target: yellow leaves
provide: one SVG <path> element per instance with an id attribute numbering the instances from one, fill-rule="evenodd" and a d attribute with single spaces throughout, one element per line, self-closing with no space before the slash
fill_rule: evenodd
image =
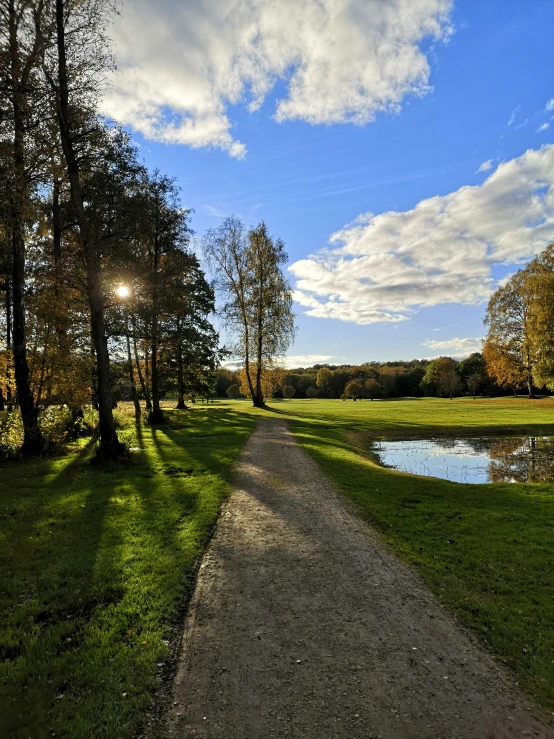
<path id="1" fill-rule="evenodd" d="M 265 398 L 271 398 L 273 394 L 279 387 L 283 387 L 286 381 L 286 371 L 280 367 L 262 367 L 262 391 Z M 240 381 L 240 391 L 243 396 L 251 399 L 251 394 L 245 368 L 240 371 L 239 379 Z M 250 371 L 250 377 L 255 388 L 256 381 L 257 363 L 250 363 L 249 367 Z"/>

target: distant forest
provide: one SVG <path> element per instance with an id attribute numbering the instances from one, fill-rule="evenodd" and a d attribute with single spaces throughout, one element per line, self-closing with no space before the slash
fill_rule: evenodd
<path id="1" fill-rule="evenodd" d="M 358 365 L 315 364 L 311 367 L 286 370 L 275 369 L 271 391 L 273 397 L 363 399 L 435 396 L 440 397 L 451 397 L 463 395 L 476 395 L 496 396 L 516 393 L 521 387 L 500 386 L 488 374 L 484 358 L 481 353 L 474 353 L 461 362 L 449 357 L 406 361 L 368 362 Z M 219 368 L 214 392 L 219 397 L 248 397 L 240 371 Z M 270 372 L 268 382 L 272 380 Z"/>

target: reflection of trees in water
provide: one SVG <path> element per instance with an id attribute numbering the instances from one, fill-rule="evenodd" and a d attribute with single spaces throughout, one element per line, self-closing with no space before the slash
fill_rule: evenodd
<path id="1" fill-rule="evenodd" d="M 440 436 L 432 439 L 382 442 L 383 447 L 377 450 L 380 458 L 394 469 L 461 482 L 554 482 L 554 437 L 472 437 Z"/>
<path id="2" fill-rule="evenodd" d="M 546 437 L 529 437 L 519 438 L 507 437 L 505 438 L 491 440 L 489 451 L 490 456 L 489 473 L 491 482 L 506 482 L 510 481 L 523 482 L 550 482 L 554 477 L 554 439 Z"/>

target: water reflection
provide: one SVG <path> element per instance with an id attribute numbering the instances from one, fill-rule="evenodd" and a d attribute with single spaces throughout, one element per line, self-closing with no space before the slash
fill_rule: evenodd
<path id="1" fill-rule="evenodd" d="M 554 437 L 478 437 L 470 438 L 442 437 L 426 440 L 383 441 L 375 444 L 374 449 L 383 465 L 407 472 L 465 483 L 520 482 L 550 482 L 554 480 Z"/>

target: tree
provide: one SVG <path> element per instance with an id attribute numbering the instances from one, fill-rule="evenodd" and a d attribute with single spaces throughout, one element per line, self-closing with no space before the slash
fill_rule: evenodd
<path id="1" fill-rule="evenodd" d="M 254 388 L 250 366 L 252 347 L 251 295 L 246 228 L 241 220 L 232 215 L 224 220 L 218 228 L 209 230 L 203 239 L 204 253 L 214 275 L 214 284 L 224 302 L 221 311 L 226 327 L 235 334 L 236 342 L 233 351 L 234 355 L 241 357 L 244 363 L 245 379 L 248 385 L 248 397 L 254 398 Z"/>
<path id="2" fill-rule="evenodd" d="M 321 392 L 324 397 L 329 397 L 331 386 L 332 372 L 328 367 L 323 367 L 317 371 L 317 376 L 316 383 Z"/>
<path id="3" fill-rule="evenodd" d="M 203 307 L 203 315 L 213 310 L 213 297 L 199 269 L 197 259 L 186 252 L 190 235 L 188 221 L 190 212 L 182 207 L 179 201 L 179 189 L 173 180 L 155 171 L 152 176 L 144 176 L 140 197 L 142 216 L 138 225 L 136 257 L 147 267 L 142 276 L 144 283 L 144 315 L 150 340 L 150 371 L 152 408 L 148 416 L 148 422 L 152 424 L 164 423 L 165 419 L 160 403 L 161 396 L 159 362 L 164 316 L 175 315 L 175 308 L 179 306 L 179 320 L 175 316 L 173 325 L 176 346 L 179 392 L 184 397 L 183 347 L 182 341 L 183 319 L 187 311 L 192 309 L 193 301 L 187 306 L 187 287 L 192 285 L 182 278 L 188 271 L 195 274 L 197 292 L 202 288 L 209 303 Z M 179 407 L 184 408 L 184 398 Z M 190 288 L 188 298 L 192 297 Z M 197 294 L 196 305 L 200 298 Z"/>
<path id="4" fill-rule="evenodd" d="M 306 390 L 306 395 L 309 399 L 313 400 L 313 398 L 317 396 L 317 390 L 314 386 L 309 386 Z"/>
<path id="5" fill-rule="evenodd" d="M 270 236 L 264 222 L 247 232 L 241 220 L 230 216 L 218 229 L 210 230 L 204 240 L 204 250 L 214 272 L 216 285 L 225 301 L 222 311 L 226 324 L 236 336 L 235 354 L 243 360 L 248 393 L 256 407 L 263 407 L 265 398 L 262 378 L 265 371 L 273 366 L 276 357 L 284 353 L 294 337 L 294 317 L 292 313 L 292 295 L 290 287 L 283 274 L 282 269 L 287 260 L 283 242 Z"/>
<path id="6" fill-rule="evenodd" d="M 476 399 L 476 395 L 481 385 L 482 381 L 482 377 L 480 373 L 476 372 L 468 376 L 466 380 L 466 383 L 472 395 L 474 400 Z"/>
<path id="7" fill-rule="evenodd" d="M 491 296 L 487 308 L 484 322 L 488 327 L 488 332 L 483 353 L 489 374 L 501 385 L 507 385 L 516 388 L 526 384 L 529 398 L 533 398 L 533 372 L 540 358 L 540 353 L 533 330 L 534 319 L 533 312 L 534 295 L 532 282 L 527 271 L 521 270 Z"/>
<path id="8" fill-rule="evenodd" d="M 525 279 L 532 297 L 528 335 L 533 354 L 538 358 L 533 370 L 533 378 L 538 386 L 547 386 L 550 390 L 554 389 L 554 241 L 525 268 Z"/>
<path id="9" fill-rule="evenodd" d="M 283 369 L 278 366 L 275 367 L 265 366 L 262 371 L 261 378 L 262 391 L 264 398 L 270 398 L 277 389 L 284 387 L 286 376 Z M 250 389 L 250 385 L 245 368 L 239 372 L 240 388 L 240 392 L 244 397 L 251 398 Z M 254 377 L 257 370 L 256 362 L 250 364 Z"/>
<path id="10" fill-rule="evenodd" d="M 44 68 L 53 91 L 53 102 L 71 195 L 72 204 L 78 226 L 86 273 L 86 284 L 94 349 L 97 369 L 97 386 L 100 438 L 99 456 L 105 459 L 113 459 L 123 455 L 125 447 L 118 439 L 113 418 L 110 364 L 104 312 L 105 304 L 102 281 L 101 256 L 87 209 L 83 189 L 83 168 L 87 153 L 94 149 L 94 139 L 99 133 L 99 124 L 95 114 L 103 77 L 110 65 L 105 30 L 111 8 L 101 0 L 82 3 L 70 3 L 65 0 L 55 0 L 54 13 L 55 41 L 56 57 L 47 59 Z"/>
<path id="11" fill-rule="evenodd" d="M 440 392 L 449 395 L 450 399 L 452 400 L 454 394 L 458 393 L 462 390 L 463 385 L 459 375 L 455 367 L 449 368 L 451 369 L 445 368 L 439 375 L 437 381 L 437 386 Z"/>
<path id="12" fill-rule="evenodd" d="M 239 398 L 241 393 L 240 394 L 240 389 L 238 384 L 234 383 L 228 387 L 226 392 L 228 397 L 235 400 Z"/>
<path id="13" fill-rule="evenodd" d="M 490 379 L 487 374 L 486 365 L 482 353 L 476 352 L 460 362 L 458 366 L 460 375 L 463 380 L 474 397 L 483 388 L 490 384 Z"/>
<path id="14" fill-rule="evenodd" d="M 362 384 L 356 380 L 351 380 L 353 381 L 348 382 L 345 388 L 344 394 L 349 398 L 351 398 L 355 401 L 359 398 L 363 398 L 364 388 Z"/>
<path id="15" fill-rule="evenodd" d="M 292 399 L 292 398 L 295 394 L 295 389 L 293 386 L 289 385 L 285 385 L 282 389 L 282 393 L 284 398 L 286 399 L 287 398 Z"/>
<path id="16" fill-rule="evenodd" d="M 460 391 L 454 377 L 459 378 L 456 361 L 450 357 L 442 356 L 430 362 L 427 368 L 421 384 L 426 393 L 433 394 L 433 391 L 441 395 L 445 394 L 450 395 Z"/>
<path id="17" fill-rule="evenodd" d="M 386 366 L 381 368 L 379 375 L 379 382 L 383 391 L 383 395 L 390 397 L 394 396 L 397 377 L 397 372 L 396 368 Z"/>
<path id="18" fill-rule="evenodd" d="M 264 407 L 264 396 L 261 381 L 263 367 L 273 363 L 275 357 L 284 353 L 294 338 L 294 317 L 292 313 L 292 293 L 290 287 L 283 274 L 282 268 L 288 259 L 281 239 L 274 240 L 268 233 L 265 223 L 259 225 L 248 233 L 248 264 L 250 276 L 251 304 L 251 312 L 256 365 L 255 393 L 252 400 L 256 407 Z"/>
<path id="19" fill-rule="evenodd" d="M 0 104 L 4 114 L 3 126 L 6 146 L 3 147 L 7 204 L 7 214 L 12 247 L 11 284 L 6 285 L 7 292 L 11 287 L 12 297 L 13 323 L 11 332 L 14 374 L 24 433 L 22 453 L 28 456 L 39 455 L 45 450 L 46 443 L 38 424 L 38 414 L 31 389 L 27 356 L 26 316 L 25 307 L 26 251 L 27 231 L 33 208 L 32 197 L 38 185 L 37 170 L 40 166 L 40 117 L 45 113 L 40 103 L 43 93 L 39 79 L 39 66 L 47 44 L 39 30 L 44 21 L 44 3 L 24 0 L 6 0 L 0 10 L 4 38 L 1 51 L 2 98 Z"/>
<path id="20" fill-rule="evenodd" d="M 370 378 L 364 382 L 364 389 L 366 396 L 370 398 L 373 401 L 375 397 L 381 397 L 383 393 L 383 389 L 380 383 L 376 379 Z"/>
<path id="21" fill-rule="evenodd" d="M 483 349 L 483 356 L 486 363 L 487 372 L 500 387 L 510 387 L 516 396 L 517 390 L 525 386 L 526 380 L 526 373 L 519 360 L 518 357 L 492 342 L 490 343 L 486 342 Z"/>

